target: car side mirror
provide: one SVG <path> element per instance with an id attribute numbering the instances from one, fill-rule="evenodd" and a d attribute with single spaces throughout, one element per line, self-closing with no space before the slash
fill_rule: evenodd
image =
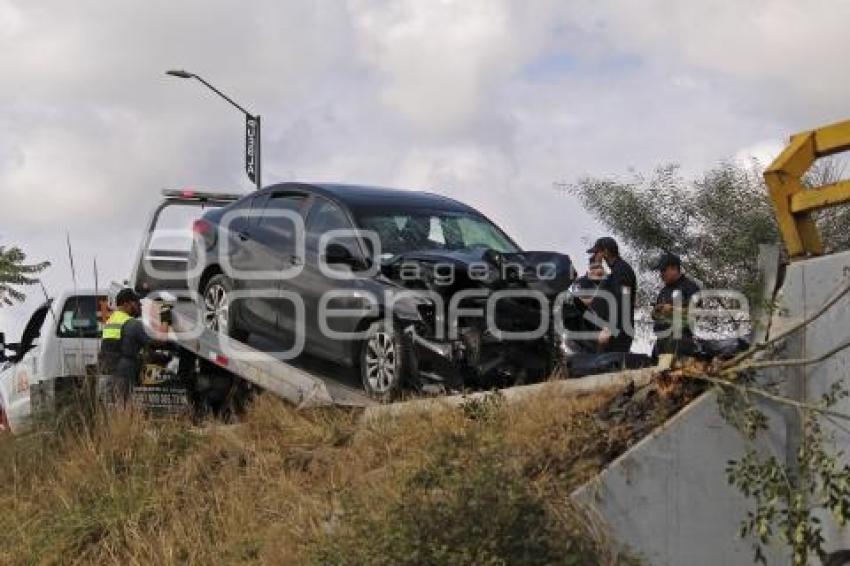
<path id="1" fill-rule="evenodd" d="M 355 256 L 348 247 L 336 242 L 331 242 L 326 247 L 324 256 L 325 262 L 329 265 L 347 265 L 354 269 L 364 268 L 363 261 Z"/>

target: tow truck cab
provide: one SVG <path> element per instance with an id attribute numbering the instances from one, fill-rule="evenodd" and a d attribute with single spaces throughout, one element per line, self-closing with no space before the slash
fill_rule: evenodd
<path id="1" fill-rule="evenodd" d="M 19 341 L 0 345 L 0 428 L 17 432 L 26 427 L 34 413 L 52 409 L 57 393 L 71 387 L 86 375 L 86 367 L 96 364 L 102 326 L 109 314 L 106 294 L 96 294 L 94 290 L 75 290 L 62 293 L 46 301 L 33 312 L 24 328 Z"/>

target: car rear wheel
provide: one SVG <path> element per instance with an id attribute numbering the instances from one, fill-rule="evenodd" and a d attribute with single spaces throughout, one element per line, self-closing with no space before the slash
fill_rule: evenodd
<path id="1" fill-rule="evenodd" d="M 360 369 L 363 386 L 368 395 L 380 401 L 385 402 L 391 401 L 400 395 L 405 384 L 412 365 L 409 350 L 399 329 L 392 326 L 381 320 L 372 324 L 362 346 L 360 361 Z"/>
<path id="2" fill-rule="evenodd" d="M 224 274 L 214 275 L 207 283 L 203 295 L 203 308 L 204 324 L 206 328 L 229 336 L 238 340 L 245 340 L 249 333 L 238 328 L 232 315 L 232 306 L 231 302 L 233 287 L 232 281 Z"/>

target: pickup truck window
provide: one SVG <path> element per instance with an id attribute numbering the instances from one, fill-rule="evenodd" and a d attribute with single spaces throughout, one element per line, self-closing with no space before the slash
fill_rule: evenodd
<path id="1" fill-rule="evenodd" d="M 58 321 L 57 336 L 61 338 L 99 338 L 103 325 L 102 314 L 103 309 L 99 308 L 108 299 L 104 296 L 97 299 L 93 296 L 72 296 L 67 299 L 61 310 L 57 315 Z"/>

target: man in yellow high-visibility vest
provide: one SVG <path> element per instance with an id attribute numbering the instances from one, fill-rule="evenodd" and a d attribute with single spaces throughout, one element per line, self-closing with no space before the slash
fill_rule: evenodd
<path id="1" fill-rule="evenodd" d="M 145 331 L 142 322 L 137 318 L 141 313 L 141 302 L 137 294 L 132 289 L 126 288 L 120 291 L 116 298 L 117 309 L 109 318 L 103 327 L 101 347 L 99 355 L 100 373 L 111 377 L 112 387 L 116 397 L 123 402 L 128 401 L 140 367 L 140 350 L 152 340 Z"/>

